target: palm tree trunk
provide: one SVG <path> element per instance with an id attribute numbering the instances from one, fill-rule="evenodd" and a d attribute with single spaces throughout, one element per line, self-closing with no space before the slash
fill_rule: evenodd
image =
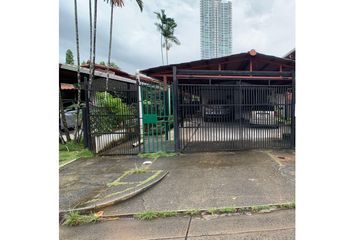
<path id="1" fill-rule="evenodd" d="M 78 25 L 77 6 L 77 0 L 74 0 L 75 6 L 75 25 L 76 39 L 77 57 L 77 79 L 78 85 L 77 83 L 78 91 L 77 101 L 76 112 L 76 119 L 74 135 L 76 137 L 74 137 L 77 142 L 79 134 L 79 114 L 81 101 L 81 97 L 80 70 L 80 60 L 79 41 L 79 32 Z"/>
<path id="2" fill-rule="evenodd" d="M 163 39 L 162 33 L 161 35 L 160 42 L 162 43 L 160 45 L 161 49 L 161 53 L 162 61 L 162 65 L 164 65 L 163 51 L 163 45 L 162 47 L 163 43 L 162 45 Z"/>
<path id="3" fill-rule="evenodd" d="M 71 140 L 69 132 L 67 125 L 66 117 L 65 115 L 63 103 L 61 93 L 61 89 L 59 84 L 59 108 L 61 119 L 61 123 L 62 121 L 63 128 L 66 138 L 66 142 L 70 141 Z M 59 133 L 61 134 L 60 131 Z"/>
<path id="4" fill-rule="evenodd" d="M 93 82 L 95 69 L 95 62 L 96 44 L 96 35 L 97 17 L 97 0 L 94 0 L 94 14 L 93 31 L 93 36 L 92 53 L 92 60 L 90 63 L 90 69 L 89 86 L 89 90 Z"/>
<path id="5" fill-rule="evenodd" d="M 111 57 L 111 53 L 112 37 L 113 20 L 113 1 L 111 1 L 111 10 L 110 27 L 110 32 L 109 43 L 108 60 L 107 66 L 106 71 L 107 69 L 106 83 L 106 87 L 105 96 L 106 98 L 106 94 L 108 90 L 109 74 L 109 70 Z"/>
<path id="6" fill-rule="evenodd" d="M 91 0 L 89 0 L 89 17 L 90 33 L 90 55 L 89 60 L 91 64 L 92 61 L 92 11 Z"/>
<path id="7" fill-rule="evenodd" d="M 167 66 L 168 64 L 168 50 L 167 43 L 167 39 L 165 39 L 165 44 L 166 52 L 166 56 Z"/>

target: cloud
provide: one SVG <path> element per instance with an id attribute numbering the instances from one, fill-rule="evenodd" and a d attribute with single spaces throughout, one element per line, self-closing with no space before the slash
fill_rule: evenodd
<path id="1" fill-rule="evenodd" d="M 175 34 L 181 42 L 181 46 L 173 46 L 169 52 L 169 63 L 175 63 L 200 59 L 199 6 L 199 0 L 165 0 L 161 1 L 145 0 L 144 11 L 141 13 L 134 0 L 125 0 L 125 8 L 115 8 L 114 13 L 113 40 L 112 45 L 112 60 L 125 70 L 133 73 L 137 70 L 161 65 L 160 36 L 154 24 L 156 17 L 153 12 L 165 8 L 167 15 L 175 19 L 178 25 Z M 244 52 L 253 48 L 263 53 L 281 56 L 293 48 L 295 43 L 295 11 L 294 0 L 233 0 L 233 53 Z M 59 15 L 59 36 L 60 63 L 65 61 L 65 53 L 68 48 L 72 49 L 76 60 L 76 52 L 74 18 L 74 6 L 72 0 L 60 0 Z M 107 61 L 109 38 L 110 7 L 105 1 L 98 1 L 97 42 L 96 61 Z M 89 59 L 89 26 L 88 1 L 78 1 L 78 7 L 80 42 L 80 53 L 81 61 Z"/>

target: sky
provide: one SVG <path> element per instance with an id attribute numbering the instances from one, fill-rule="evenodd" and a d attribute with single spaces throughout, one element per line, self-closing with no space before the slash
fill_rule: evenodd
<path id="1" fill-rule="evenodd" d="M 175 35 L 181 42 L 180 46 L 173 45 L 169 52 L 169 64 L 198 60 L 201 58 L 200 45 L 200 17 L 199 0 L 144 0 L 144 9 L 141 13 L 135 0 L 125 0 L 125 7 L 114 9 L 112 52 L 111 61 L 115 62 L 121 69 L 133 74 L 138 70 L 162 65 L 160 43 L 160 36 L 154 24 L 157 20 L 154 12 L 165 9 L 167 16 L 174 18 L 178 26 L 175 31 Z M 295 0 L 232 0 L 232 54 L 248 51 L 253 48 L 258 52 L 281 57 L 295 47 Z M 64 63 L 66 49 L 72 49 L 74 57 L 76 63 L 76 44 L 74 18 L 74 0 L 59 0 L 59 62 Z M 110 6 L 106 1 L 98 0 L 97 31 L 96 62 L 103 61 L 107 62 L 108 58 Z M 80 43 L 80 61 L 89 60 L 89 9 L 88 0 L 78 0 L 79 35 Z"/>

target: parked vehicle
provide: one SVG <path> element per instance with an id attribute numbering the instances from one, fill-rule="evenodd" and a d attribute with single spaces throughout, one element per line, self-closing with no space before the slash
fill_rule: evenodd
<path id="1" fill-rule="evenodd" d="M 232 110 L 230 106 L 225 105 L 226 103 L 227 102 L 219 101 L 209 101 L 207 106 L 203 106 L 203 117 L 205 122 L 211 121 L 213 120 L 226 121 L 231 120 L 232 114 Z"/>
<path id="2" fill-rule="evenodd" d="M 76 113 L 75 104 L 73 104 L 68 107 L 64 109 L 65 114 L 66 118 L 66 122 L 67 122 L 68 129 L 73 129 L 75 128 L 76 120 Z M 83 103 L 79 111 L 79 126 L 81 121 L 82 115 L 82 111 Z M 61 129 L 64 129 L 61 117 L 60 118 L 59 124 Z"/>
<path id="3" fill-rule="evenodd" d="M 276 127 L 278 126 L 276 118 L 276 115 L 274 110 L 274 106 L 270 105 L 261 105 L 257 106 L 254 106 L 252 109 L 251 113 L 250 120 L 249 119 L 251 125 L 262 126 L 269 126 Z"/>

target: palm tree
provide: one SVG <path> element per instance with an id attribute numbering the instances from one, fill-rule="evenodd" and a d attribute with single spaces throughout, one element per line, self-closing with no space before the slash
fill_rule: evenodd
<path id="1" fill-rule="evenodd" d="M 180 45 L 180 41 L 178 40 L 176 36 L 174 36 L 174 31 L 177 26 L 177 25 L 174 19 L 169 17 L 166 26 L 166 30 L 164 33 L 165 43 L 164 41 L 163 47 L 165 47 L 166 51 L 166 61 L 168 66 L 168 52 L 171 47 L 174 42 L 176 45 Z"/>
<path id="2" fill-rule="evenodd" d="M 106 93 L 108 89 L 109 73 L 109 68 L 111 64 L 110 59 L 111 61 L 111 54 L 112 38 L 113 20 L 113 6 L 122 7 L 124 6 L 124 0 L 103 0 L 109 2 L 110 2 L 111 6 L 110 19 L 110 29 L 109 44 L 108 59 L 107 66 L 106 71 L 107 69 L 106 84 Z M 136 0 L 136 2 L 138 5 L 140 9 L 140 11 L 143 11 L 143 1 L 141 0 Z"/>
<path id="3" fill-rule="evenodd" d="M 75 132 L 74 137 L 75 141 L 79 142 L 80 141 L 79 136 L 79 113 L 80 109 L 79 107 L 81 103 L 81 99 L 80 72 L 80 60 L 79 41 L 79 32 L 78 25 L 77 6 L 77 0 L 74 0 L 74 4 L 75 20 L 75 26 L 76 38 L 77 58 L 77 71 L 78 93 L 76 109 L 76 115 Z"/>
<path id="4" fill-rule="evenodd" d="M 170 48 L 171 48 L 173 43 L 180 46 L 180 42 L 174 34 L 174 31 L 177 26 L 177 25 L 174 19 L 172 18 L 167 17 L 164 10 L 162 8 L 161 13 L 162 14 L 155 12 L 155 13 L 160 21 L 160 23 L 155 23 L 156 27 L 157 25 L 158 30 L 161 34 L 161 35 L 164 39 L 164 44 L 163 42 L 162 47 L 166 49 L 166 62 L 168 65 L 168 52 Z"/>
<path id="5" fill-rule="evenodd" d="M 95 62 L 96 44 L 96 35 L 97 17 L 97 0 L 94 0 L 94 12 L 93 25 L 93 30 L 91 25 L 90 27 L 90 38 L 92 38 L 92 43 L 90 47 L 90 58 L 93 58 L 91 59 L 90 60 L 90 67 L 89 84 L 89 88 L 90 90 L 93 80 L 94 73 L 95 67 L 94 69 Z M 89 4 L 90 18 L 91 20 L 91 0 L 90 0 Z M 92 22 L 89 24 L 92 25 Z"/>
<path id="6" fill-rule="evenodd" d="M 92 62 L 92 5 L 91 0 L 89 0 L 89 20 L 90 28 L 89 26 L 90 30 L 90 57 L 89 62 Z"/>
<path id="7" fill-rule="evenodd" d="M 162 33 L 164 30 L 167 17 L 164 9 L 161 9 L 161 13 L 157 12 L 154 12 L 155 16 L 156 15 L 159 22 L 156 22 L 155 25 L 160 33 L 160 46 L 161 52 L 162 64 L 164 65 L 163 48 L 163 41 L 162 43 L 163 37 Z"/>

